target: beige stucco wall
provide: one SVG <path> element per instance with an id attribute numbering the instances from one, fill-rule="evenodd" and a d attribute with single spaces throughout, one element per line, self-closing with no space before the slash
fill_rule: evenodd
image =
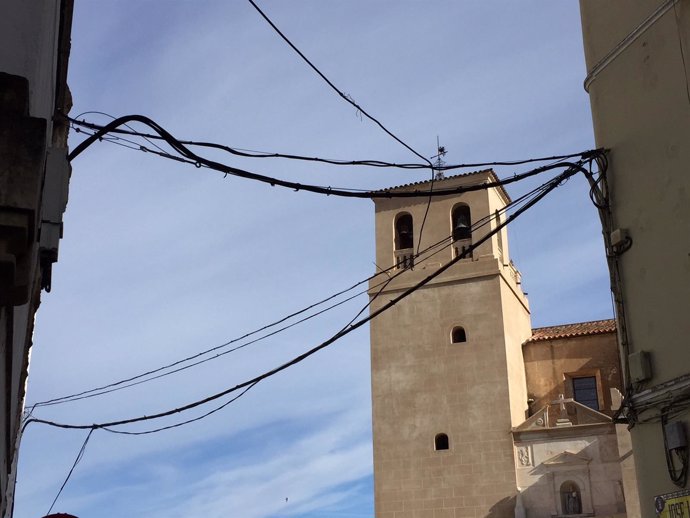
<path id="1" fill-rule="evenodd" d="M 593 335 L 526 342 L 523 346 L 523 350 L 527 380 L 527 390 L 534 399 L 531 409 L 536 411 L 555 400 L 562 394 L 567 398 L 573 398 L 571 376 L 595 376 L 597 380 L 597 390 L 599 401 L 599 411 L 611 417 L 618 408 L 611 399 L 611 388 L 622 392 L 622 385 L 617 341 L 615 333 Z"/>
<path id="2" fill-rule="evenodd" d="M 496 192 L 489 196 L 485 191 L 474 191 L 455 196 L 437 197 L 433 199 L 433 211 L 429 210 L 420 243 L 420 232 L 428 198 L 401 198 L 386 200 L 378 200 L 375 207 L 376 215 L 375 225 L 376 237 L 376 265 L 383 269 L 388 268 L 394 264 L 394 219 L 391 215 L 406 212 L 412 215 L 414 223 L 414 248 L 422 250 L 451 236 L 451 210 L 459 203 L 464 203 L 471 207 L 473 223 L 500 208 L 506 201 Z M 435 189 L 458 187 L 464 185 L 484 183 L 491 178 L 488 172 L 461 177 L 451 178 L 435 183 Z M 496 237 L 480 246 L 474 253 L 475 259 L 483 256 L 494 257 Z M 447 262 L 451 257 L 450 242 L 444 251 L 425 261 L 431 267 L 436 267 L 441 263 Z M 472 234 L 472 238 L 476 242 L 490 232 L 493 222 Z M 409 191 L 429 189 L 428 183 L 401 189 Z M 421 262 L 418 266 L 424 266 Z"/>
<path id="3" fill-rule="evenodd" d="M 687 343 L 690 327 L 687 311 L 690 292 L 690 102 L 688 95 L 690 44 L 690 3 L 681 0 L 616 57 L 590 85 L 590 97 L 597 146 L 609 148 L 611 161 L 609 175 L 614 226 L 629 230 L 634 246 L 620 257 L 623 299 L 628 327 L 628 337 L 632 351 L 651 351 L 653 378 L 645 384 L 650 387 L 688 373 L 690 369 L 690 350 Z M 585 54 L 588 70 L 665 1 L 655 0 L 619 3 L 581 0 L 581 9 Z M 663 440 L 660 423 L 636 424 L 631 431 L 640 491 L 642 516 L 654 516 L 653 496 L 678 489 L 669 478 L 665 464 Z M 690 424 L 690 414 L 686 412 L 677 419 Z M 685 55 L 685 64 L 681 53 L 681 44 Z"/>
<path id="4" fill-rule="evenodd" d="M 371 322 L 371 336 L 375 501 L 377 518 L 514 517 L 515 476 L 511 425 L 525 419 L 526 401 L 520 344 L 531 333 L 527 303 L 509 268 L 498 262 L 494 239 L 481 246 L 472 259 L 462 260 L 429 284 Z M 432 201 L 424 231 L 422 248 L 450 236 L 450 212 L 457 201 L 469 203 L 474 221 L 493 211 L 506 201 L 496 194 L 479 191 Z M 393 264 L 393 223 L 397 212 L 406 211 L 413 215 L 416 247 L 421 219 L 426 208 L 426 199 L 411 200 L 383 200 L 376 203 L 377 265 L 383 269 Z M 383 295 L 372 302 L 373 312 L 406 287 L 411 286 L 450 260 L 452 256 L 449 244 L 433 261 L 421 262 L 389 285 Z M 453 345 L 450 340 L 453 327 L 459 325 L 466 329 L 467 342 Z M 439 432 L 449 435 L 450 449 L 435 452 L 434 438 Z M 464 182 L 485 181 L 487 176 L 444 180 L 442 187 Z"/>
<path id="5" fill-rule="evenodd" d="M 511 392 L 509 401 L 510 405 L 511 425 L 516 426 L 525 420 L 528 415 L 527 393 L 524 363 L 521 345 L 531 334 L 531 321 L 529 312 L 524 305 L 524 300 L 520 287 L 514 283 L 512 278 L 501 275 L 499 279 L 501 302 L 501 315 L 503 322 L 503 330 L 505 343 L 506 365 L 506 374 Z M 501 271 L 506 272 L 509 268 L 505 268 Z"/>
<path id="6" fill-rule="evenodd" d="M 630 433 L 625 424 L 616 424 L 616 430 L 619 456 L 622 475 L 623 488 L 625 497 L 627 518 L 641 518 L 641 512 L 636 471 L 635 468 L 635 460 Z"/>

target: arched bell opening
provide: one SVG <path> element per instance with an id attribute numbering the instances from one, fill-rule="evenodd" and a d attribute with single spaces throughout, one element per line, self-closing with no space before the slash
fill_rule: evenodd
<path id="1" fill-rule="evenodd" d="M 468 205 L 463 203 L 455 206 L 452 211 L 451 215 L 453 250 L 453 257 L 457 257 L 466 253 L 466 257 L 472 257 L 472 252 L 470 248 L 472 244 L 472 232 L 471 211 Z"/>
<path id="2" fill-rule="evenodd" d="M 412 268 L 414 265 L 414 246 L 413 219 L 411 215 L 405 212 L 397 215 L 394 224 L 394 246 L 395 264 L 398 269 Z"/>

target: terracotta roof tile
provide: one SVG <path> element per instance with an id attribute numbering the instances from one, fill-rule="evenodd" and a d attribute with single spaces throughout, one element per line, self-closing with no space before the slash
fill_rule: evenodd
<path id="1" fill-rule="evenodd" d="M 434 180 L 434 184 L 435 186 L 448 180 L 463 177 L 467 177 L 484 173 L 488 173 L 492 181 L 501 181 L 492 169 L 485 169 L 476 171 L 447 176 L 442 179 Z M 423 180 L 415 182 L 399 185 L 383 189 L 385 191 L 394 191 L 400 189 L 406 189 L 410 187 L 419 186 L 430 183 L 430 180 Z M 503 185 L 498 187 L 498 188 L 509 201 L 510 197 Z M 440 190 L 442 187 L 438 187 Z"/>
<path id="2" fill-rule="evenodd" d="M 531 342 L 555 339 L 567 338 L 616 332 L 616 323 L 614 319 L 602 320 L 554 326 L 538 328 L 532 329 L 532 337 L 526 341 Z"/>
<path id="3" fill-rule="evenodd" d="M 441 179 L 434 180 L 435 184 L 444 182 L 451 179 L 470 176 L 488 172 L 494 172 L 490 169 L 481 170 L 458 174 L 455 175 L 445 176 Z M 395 186 L 384 189 L 386 190 L 394 190 L 408 187 L 413 186 L 421 185 L 430 182 L 430 180 L 420 180 L 422 181 L 413 182 L 405 184 Z"/>

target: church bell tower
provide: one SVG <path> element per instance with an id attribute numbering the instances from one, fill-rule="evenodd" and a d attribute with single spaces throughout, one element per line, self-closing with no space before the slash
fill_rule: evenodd
<path id="1" fill-rule="evenodd" d="M 370 322 L 371 344 L 375 500 L 376 518 L 409 518 L 514 517 L 516 486 L 511 428 L 523 422 L 527 414 L 527 397 L 521 344 L 531 336 L 529 305 L 520 285 L 520 276 L 510 260 L 505 228 L 428 283 Z M 390 268 L 389 275 L 401 272 L 382 289 L 385 273 L 370 281 L 371 311 L 375 311 L 392 298 L 422 280 L 481 239 L 506 218 L 502 211 L 510 200 L 505 190 L 501 187 L 432 198 L 420 242 L 420 228 L 427 209 L 428 197 L 380 199 L 375 201 L 376 266 L 383 270 Z M 497 181 L 496 174 L 489 170 L 435 180 L 434 191 Z M 392 192 L 429 190 L 429 181 L 393 188 Z M 423 250 L 438 245 L 427 253 Z"/>

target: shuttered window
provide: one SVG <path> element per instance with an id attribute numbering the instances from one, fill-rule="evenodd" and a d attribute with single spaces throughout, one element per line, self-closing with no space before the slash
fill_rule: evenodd
<path id="1" fill-rule="evenodd" d="M 597 391 L 596 377 L 592 376 L 593 377 L 587 377 L 573 378 L 573 393 L 574 399 L 578 402 L 595 410 L 599 411 L 599 405 Z"/>

